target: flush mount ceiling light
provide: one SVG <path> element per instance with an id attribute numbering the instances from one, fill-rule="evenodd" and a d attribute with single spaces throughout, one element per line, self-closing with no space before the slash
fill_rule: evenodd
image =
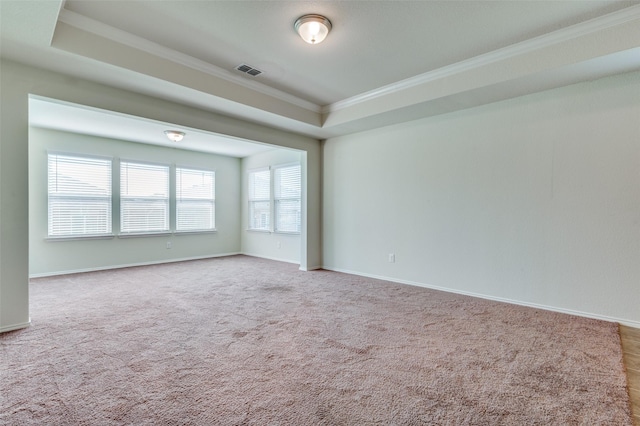
<path id="1" fill-rule="evenodd" d="M 294 27 L 304 41 L 310 44 L 317 44 L 323 41 L 333 26 L 330 21 L 324 16 L 315 14 L 309 14 L 301 17 L 296 20 Z"/>
<path id="2" fill-rule="evenodd" d="M 172 141 L 173 142 L 179 142 L 184 138 L 185 134 L 184 132 L 175 130 L 166 130 L 164 132 L 168 139 Z"/>

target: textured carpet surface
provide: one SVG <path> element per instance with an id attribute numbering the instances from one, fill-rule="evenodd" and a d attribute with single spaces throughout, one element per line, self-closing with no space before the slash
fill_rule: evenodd
<path id="1" fill-rule="evenodd" d="M 109 425 L 113 424 L 158 425 L 498 425 L 631 425 L 619 339 L 615 324 L 326 271 L 301 272 L 293 265 L 242 256 L 142 267 L 33 280 L 30 287 L 32 327 L 0 335 L 0 423 L 10 425 Z"/>

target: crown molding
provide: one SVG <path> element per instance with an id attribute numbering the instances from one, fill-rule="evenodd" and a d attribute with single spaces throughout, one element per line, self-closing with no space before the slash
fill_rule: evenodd
<path id="1" fill-rule="evenodd" d="M 225 80 L 289 103 L 316 113 L 321 113 L 321 106 L 256 81 L 252 81 L 233 74 L 229 71 L 196 58 L 111 26 L 66 9 L 62 8 L 58 16 L 58 21 L 82 30 L 165 59 Z"/>
<path id="2" fill-rule="evenodd" d="M 326 114 L 357 105 L 364 102 L 413 88 L 420 85 L 431 82 L 485 66 L 489 64 L 523 55 L 560 43 L 584 36 L 626 23 L 640 18 L 640 5 L 633 6 L 596 18 L 564 28 L 518 43 L 471 58 L 412 77 L 333 103 L 322 107 L 322 113 Z"/>

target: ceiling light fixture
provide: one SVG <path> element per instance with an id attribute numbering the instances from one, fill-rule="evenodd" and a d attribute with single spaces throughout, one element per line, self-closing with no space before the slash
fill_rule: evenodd
<path id="1" fill-rule="evenodd" d="M 179 142 L 184 138 L 185 134 L 184 132 L 175 130 L 166 130 L 164 132 L 168 139 L 172 141 L 173 142 Z"/>
<path id="2" fill-rule="evenodd" d="M 333 26 L 330 21 L 324 16 L 315 14 L 308 14 L 297 19 L 294 25 L 295 29 L 304 41 L 310 44 L 317 44 L 323 41 Z"/>

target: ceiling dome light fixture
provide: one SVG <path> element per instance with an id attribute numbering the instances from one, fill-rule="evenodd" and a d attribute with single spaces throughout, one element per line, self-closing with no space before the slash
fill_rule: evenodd
<path id="1" fill-rule="evenodd" d="M 310 44 L 317 44 L 322 42 L 328 34 L 332 27 L 331 23 L 325 16 L 314 14 L 308 14 L 297 19 L 294 25 L 295 29 L 304 41 Z"/>
<path id="2" fill-rule="evenodd" d="M 164 132 L 168 139 L 172 141 L 173 142 L 179 142 L 184 138 L 185 134 L 184 132 L 175 130 L 166 130 Z"/>

